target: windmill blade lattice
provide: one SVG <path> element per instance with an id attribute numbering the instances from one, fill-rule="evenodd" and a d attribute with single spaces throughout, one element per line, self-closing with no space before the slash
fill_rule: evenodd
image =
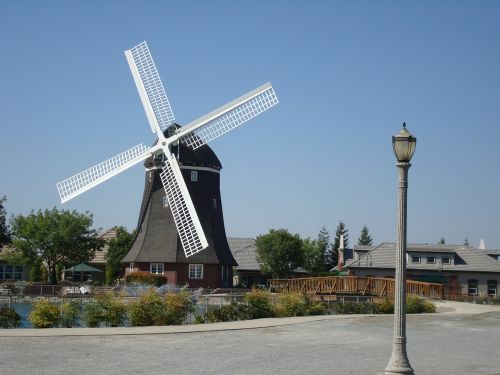
<path id="1" fill-rule="evenodd" d="M 157 70 L 146 42 L 143 42 L 138 45 L 125 52 L 132 73 L 150 124 L 151 128 L 153 132 L 158 132 L 156 125 L 158 125 L 161 131 L 165 131 L 175 120 L 175 118 L 164 87 Z"/>
<path id="2" fill-rule="evenodd" d="M 277 104 L 278 104 L 278 99 L 270 83 L 266 84 L 198 119 L 180 129 L 179 134 L 188 133 L 184 136 L 180 136 L 180 140 L 189 147 L 194 150 L 229 131 L 237 127 L 268 109 Z"/>
<path id="3" fill-rule="evenodd" d="M 73 198 L 99 184 L 119 173 L 144 160 L 151 155 L 149 147 L 140 144 L 130 149 L 79 173 L 56 184 L 60 196 L 61 204 Z"/>
<path id="4" fill-rule="evenodd" d="M 208 247 L 208 243 L 184 180 L 180 168 L 174 155 L 168 154 L 163 167 L 163 171 L 160 175 L 174 220 L 186 257 L 193 255 Z"/>

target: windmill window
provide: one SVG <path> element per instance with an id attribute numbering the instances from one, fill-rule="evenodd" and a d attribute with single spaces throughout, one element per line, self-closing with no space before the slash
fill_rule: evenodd
<path id="1" fill-rule="evenodd" d="M 164 271 L 164 264 L 162 263 L 151 263 L 150 266 L 150 272 L 153 274 L 158 274 L 162 275 Z"/>
<path id="2" fill-rule="evenodd" d="M 217 207 L 217 200 L 214 198 L 212 198 L 212 206 L 215 210 Z"/>
<path id="3" fill-rule="evenodd" d="M 198 172 L 196 171 L 191 171 L 191 181 L 193 182 L 197 182 L 198 180 Z"/>
<path id="4" fill-rule="evenodd" d="M 164 207 L 168 207 L 168 200 L 167 196 L 163 196 L 162 205 Z"/>
<path id="5" fill-rule="evenodd" d="M 203 264 L 189 264 L 189 279 L 203 279 Z"/>

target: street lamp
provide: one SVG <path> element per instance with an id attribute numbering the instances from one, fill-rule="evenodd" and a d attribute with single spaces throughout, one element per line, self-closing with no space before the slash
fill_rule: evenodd
<path id="1" fill-rule="evenodd" d="M 394 374 L 415 374 L 408 360 L 406 349 L 406 252 L 407 230 L 407 184 L 408 170 L 411 166 L 410 161 L 414 153 L 416 146 L 416 138 L 412 136 L 406 128 L 406 123 L 403 123 L 403 128 L 400 133 L 392 137 L 393 149 L 397 159 L 398 163 L 396 164 L 399 170 L 398 195 L 398 211 L 396 253 L 395 284 L 394 336 L 393 337 L 393 348 L 391 357 L 385 371 L 385 375 Z"/>

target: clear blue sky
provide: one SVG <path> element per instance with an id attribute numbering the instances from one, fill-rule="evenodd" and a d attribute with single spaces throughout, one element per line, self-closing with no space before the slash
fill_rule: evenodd
<path id="1" fill-rule="evenodd" d="M 0 166 L 0 195 L 6 194 L 8 214 L 26 214 L 32 209 L 59 207 L 93 212 L 95 227 L 125 226 L 135 228 L 143 189 L 144 169 L 140 165 L 61 206 L 55 183 L 141 142 L 151 144 L 154 140 L 122 50 L 147 40 L 167 90 L 178 122 L 184 124 L 267 81 L 272 81 L 281 104 L 211 144 L 222 163 L 222 198 L 228 236 L 255 236 L 274 228 L 285 228 L 302 236 L 315 236 L 323 224 L 332 233 L 341 219 L 347 224 L 352 244 L 366 223 L 376 243 L 395 240 L 397 174 L 390 136 L 398 132 L 404 120 L 419 142 L 410 171 L 408 241 L 436 243 L 443 235 L 449 243 L 461 244 L 466 236 L 474 246 L 484 237 L 488 248 L 500 247 L 500 2 L 488 1 L 249 1 L 1 1 L 0 5 Z"/>

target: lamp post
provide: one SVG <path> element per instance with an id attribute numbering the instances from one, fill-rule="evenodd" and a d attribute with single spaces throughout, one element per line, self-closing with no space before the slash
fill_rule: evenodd
<path id="1" fill-rule="evenodd" d="M 396 249 L 395 290 L 394 330 L 392 355 L 385 370 L 385 375 L 394 374 L 415 374 L 408 360 L 406 349 L 406 252 L 407 230 L 407 184 L 408 171 L 411 165 L 410 161 L 414 153 L 416 145 L 416 138 L 412 136 L 406 128 L 406 123 L 403 123 L 403 128 L 400 133 L 392 137 L 393 149 L 397 159 L 397 166 L 399 170 L 398 195 L 398 209 L 397 232 Z"/>

